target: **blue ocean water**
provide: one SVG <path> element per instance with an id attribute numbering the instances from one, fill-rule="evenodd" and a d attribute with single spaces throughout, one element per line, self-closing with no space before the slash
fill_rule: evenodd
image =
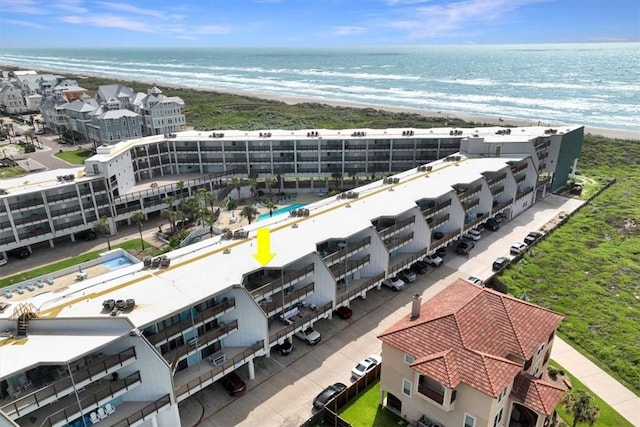
<path id="1" fill-rule="evenodd" d="M 288 97 L 361 103 L 373 105 L 490 116 L 556 123 L 579 124 L 598 128 L 640 131 L 640 43 L 601 43 L 597 44 L 577 44 L 393 47 L 313 48 L 204 48 L 12 49 L 0 48 L 0 64 L 81 74 L 102 75 L 167 85 Z"/>

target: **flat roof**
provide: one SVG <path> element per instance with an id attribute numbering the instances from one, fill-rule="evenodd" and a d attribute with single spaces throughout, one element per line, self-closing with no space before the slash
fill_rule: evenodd
<path id="1" fill-rule="evenodd" d="M 13 195 L 30 193 L 36 191 L 45 190 L 53 188 L 72 184 L 75 182 L 81 182 L 94 180 L 103 177 L 85 175 L 84 167 L 75 167 L 71 168 L 50 170 L 31 174 L 25 176 L 0 180 L 0 188 L 8 193 L 2 196 L 7 197 Z M 59 181 L 57 177 L 65 175 L 74 175 L 74 180 L 70 181 Z"/>

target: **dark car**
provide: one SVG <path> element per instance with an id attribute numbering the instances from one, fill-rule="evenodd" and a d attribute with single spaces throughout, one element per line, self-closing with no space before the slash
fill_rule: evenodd
<path id="1" fill-rule="evenodd" d="M 420 260 L 413 263 L 410 267 L 410 269 L 417 274 L 423 274 L 427 273 L 427 266 L 428 264 L 424 261 Z"/>
<path id="2" fill-rule="evenodd" d="M 230 396 L 238 396 L 244 394 L 246 391 L 246 385 L 242 379 L 235 372 L 231 372 L 225 376 L 220 380 L 221 384 L 225 387 Z"/>
<path id="3" fill-rule="evenodd" d="M 293 350 L 293 346 L 290 340 L 286 339 L 283 343 L 277 344 L 272 349 L 282 356 L 285 356 L 290 354 Z"/>
<path id="4" fill-rule="evenodd" d="M 417 280 L 417 274 L 410 269 L 404 269 L 399 272 L 397 276 L 401 279 L 406 283 L 412 283 Z"/>
<path id="5" fill-rule="evenodd" d="M 540 239 L 543 235 L 543 233 L 535 231 L 528 233 L 528 235 L 523 239 L 524 243 L 530 246 L 533 243 Z"/>
<path id="6" fill-rule="evenodd" d="M 498 257 L 494 262 L 492 266 L 493 271 L 499 271 L 508 265 L 511 260 L 507 257 Z"/>
<path id="7" fill-rule="evenodd" d="M 485 229 L 491 231 L 495 231 L 499 230 L 499 225 L 497 221 L 495 219 L 491 218 L 492 219 L 487 220 L 484 226 Z"/>
<path id="8" fill-rule="evenodd" d="M 457 254 L 464 255 L 469 255 L 470 251 L 475 247 L 475 244 L 470 241 L 462 241 L 456 246 L 455 251 Z"/>
<path id="9" fill-rule="evenodd" d="M 24 247 L 20 248 L 18 248 L 7 251 L 8 255 L 12 256 L 16 258 L 23 259 L 28 257 L 32 254 L 31 253 L 28 248 Z"/>
<path id="10" fill-rule="evenodd" d="M 75 239 L 78 240 L 90 241 L 93 240 L 97 237 L 97 233 L 92 229 L 88 229 L 79 232 L 74 235 Z"/>
<path id="11" fill-rule="evenodd" d="M 445 234 L 439 231 L 435 231 L 432 236 L 433 238 L 433 240 L 438 240 L 443 238 Z"/>
<path id="12" fill-rule="evenodd" d="M 435 254 L 442 258 L 444 258 L 446 255 L 446 247 L 440 247 L 442 248 L 438 248 L 435 252 Z"/>
<path id="13" fill-rule="evenodd" d="M 342 383 L 336 383 L 331 385 L 326 388 L 319 394 L 314 398 L 313 405 L 316 409 L 321 409 L 333 398 L 348 387 Z"/>
<path id="14" fill-rule="evenodd" d="M 344 320 L 351 318 L 353 313 L 352 309 L 346 306 L 339 306 L 334 312 L 338 317 Z"/>

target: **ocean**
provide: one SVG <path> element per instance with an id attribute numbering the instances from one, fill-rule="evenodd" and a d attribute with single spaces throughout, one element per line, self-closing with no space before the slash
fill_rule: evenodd
<path id="1" fill-rule="evenodd" d="M 600 43 L 596 44 L 576 44 L 390 47 L 312 48 L 130 48 L 96 49 L 78 48 L 0 49 L 0 64 L 78 74 L 104 75 L 129 80 L 141 80 L 167 86 L 184 86 L 194 88 L 331 101 L 338 101 L 466 115 L 476 115 L 556 123 L 579 124 L 595 128 L 640 131 L 640 43 Z"/>

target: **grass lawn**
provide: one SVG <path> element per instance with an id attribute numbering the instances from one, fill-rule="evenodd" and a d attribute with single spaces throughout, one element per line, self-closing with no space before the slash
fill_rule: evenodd
<path id="1" fill-rule="evenodd" d="M 24 175 L 27 172 L 21 167 L 17 166 L 15 167 L 6 167 L 0 168 L 0 179 L 12 178 L 15 177 Z"/>
<path id="2" fill-rule="evenodd" d="M 590 394 L 593 398 L 593 404 L 600 408 L 600 414 L 595 426 L 603 426 L 601 427 L 612 426 L 620 427 L 633 426 L 629 422 L 583 384 L 556 362 L 551 360 L 549 365 L 564 371 L 566 375 L 570 378 L 573 390 L 583 390 Z M 559 415 L 568 425 L 572 425 L 573 420 L 573 416 L 565 411 L 561 404 L 556 409 Z"/>
<path id="3" fill-rule="evenodd" d="M 95 154 L 93 151 L 87 149 L 81 148 L 71 151 L 61 151 L 55 154 L 55 156 L 69 163 L 74 164 L 80 165 L 84 164 L 85 160 Z"/>
<path id="4" fill-rule="evenodd" d="M 362 393 L 354 400 L 341 409 L 339 415 L 350 423 L 355 427 L 377 427 L 400 426 L 407 426 L 408 424 L 398 416 L 378 404 L 380 392 L 380 385 L 378 381 L 369 387 L 366 391 Z"/>
<path id="5" fill-rule="evenodd" d="M 104 253 L 106 249 L 103 249 L 85 253 L 73 258 L 69 258 L 55 263 L 50 264 L 15 275 L 0 279 L 0 288 L 53 273 L 62 269 L 69 267 L 98 258 L 100 253 Z M 141 246 L 140 239 L 138 238 L 115 245 L 111 245 L 113 249 L 117 248 L 121 248 L 128 251 L 135 250 L 140 250 Z M 145 246 L 153 248 L 149 243 L 145 242 Z"/>

